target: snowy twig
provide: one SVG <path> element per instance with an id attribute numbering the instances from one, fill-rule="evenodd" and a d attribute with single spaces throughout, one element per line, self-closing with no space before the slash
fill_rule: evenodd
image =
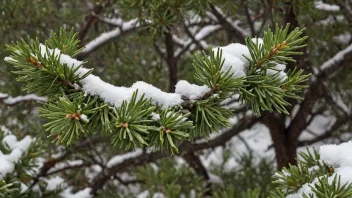
<path id="1" fill-rule="evenodd" d="M 254 23 L 250 15 L 249 10 L 248 4 L 248 0 L 244 0 L 243 2 L 245 14 L 246 14 L 247 21 L 251 31 L 251 35 L 253 36 L 257 35 L 256 34 L 254 27 Z"/>
<path id="2" fill-rule="evenodd" d="M 39 182 L 39 179 L 46 176 L 51 169 L 58 163 L 59 163 L 64 160 L 73 153 L 78 151 L 80 149 L 85 149 L 87 144 L 95 144 L 101 142 L 106 141 L 106 138 L 97 138 L 93 139 L 87 138 L 87 139 L 78 144 L 73 147 L 66 149 L 68 150 L 58 157 L 53 159 L 53 158 L 48 159 L 46 162 L 44 162 L 40 169 L 38 174 L 36 176 L 32 177 L 32 182 L 30 186 L 28 187 L 30 188 L 34 187 L 37 182 Z"/>
<path id="3" fill-rule="evenodd" d="M 135 28 L 139 26 L 138 19 L 133 19 L 127 22 L 121 22 L 121 23 L 118 27 L 113 30 L 106 32 L 102 33 L 102 34 L 85 45 L 85 47 L 79 55 L 78 57 L 81 59 L 82 59 L 90 53 L 97 49 L 99 47 L 103 45 L 109 41 L 116 38 L 122 34 L 126 32 L 130 31 Z"/>
<path id="4" fill-rule="evenodd" d="M 47 173 L 45 176 L 51 175 L 55 174 L 60 173 L 66 170 L 79 169 L 84 167 L 88 167 L 92 165 L 93 165 L 93 164 L 89 162 L 84 162 L 86 163 L 77 164 L 69 165 L 62 168 L 57 169 Z"/>
<path id="5" fill-rule="evenodd" d="M 336 5 L 327 4 L 321 1 L 318 1 L 314 3 L 315 8 L 320 10 L 327 11 L 340 11 L 340 7 Z"/>
<path id="6" fill-rule="evenodd" d="M 34 101 L 40 101 L 44 102 L 48 99 L 45 97 L 41 97 L 34 94 L 28 94 L 28 95 L 12 97 L 6 94 L 2 93 L 0 93 L 0 102 L 8 106 L 13 106 L 17 104 L 22 103 Z"/>
<path id="7" fill-rule="evenodd" d="M 178 49 L 174 54 L 175 57 L 179 57 L 183 54 L 189 50 L 191 51 L 193 50 L 191 46 L 195 42 L 199 43 L 202 47 L 203 48 L 207 48 L 208 45 L 206 44 L 202 44 L 201 42 L 213 33 L 219 30 L 220 30 L 221 26 L 219 25 L 209 25 L 202 28 L 194 35 L 191 36 L 195 39 L 189 38 L 186 42 L 185 40 L 184 46 L 182 49 Z"/>
<path id="8" fill-rule="evenodd" d="M 93 10 L 92 12 L 87 19 L 85 24 L 81 30 L 80 29 L 79 35 L 78 37 L 80 41 L 82 41 L 86 35 L 88 31 L 96 21 L 96 17 L 103 11 L 103 6 L 102 6 L 98 4 L 93 8 Z"/>
<path id="9" fill-rule="evenodd" d="M 334 0 L 335 3 L 339 6 L 341 10 L 344 14 L 346 19 L 350 25 L 351 27 L 352 25 L 352 2 L 348 0 L 345 0 L 344 4 L 342 1 L 343 0 Z"/>
<path id="10" fill-rule="evenodd" d="M 330 128 L 325 131 L 326 132 L 319 136 L 318 136 L 313 139 L 305 141 L 300 141 L 298 145 L 299 146 L 307 146 L 331 137 L 332 137 L 333 133 L 341 127 L 352 120 L 352 116 L 350 115 L 345 115 L 340 117 L 339 117 Z"/>
<path id="11" fill-rule="evenodd" d="M 249 33 L 247 32 L 242 28 L 238 26 L 238 21 L 233 22 L 230 18 L 226 17 L 221 11 L 221 10 L 213 5 L 210 5 L 212 12 L 212 13 L 216 18 L 219 23 L 223 28 L 229 32 L 229 34 L 233 34 L 241 43 L 244 43 L 245 42 L 245 38 Z"/>
<path id="12" fill-rule="evenodd" d="M 348 60 L 352 58 L 352 44 L 343 50 L 337 53 L 334 57 L 323 63 L 321 67 L 321 71 L 317 74 L 316 78 L 312 83 L 307 91 L 303 101 L 300 106 L 300 108 L 295 116 L 292 121 L 288 129 L 289 133 L 291 134 L 290 138 L 293 140 L 296 140 L 302 132 L 305 129 L 306 125 L 301 123 L 306 123 L 307 118 L 311 112 L 311 110 L 318 99 L 323 96 L 325 92 L 324 83 L 328 78 L 336 74 L 336 70 L 339 70 L 345 67 L 348 64 L 344 64 L 349 61 Z"/>
<path id="13" fill-rule="evenodd" d="M 339 63 L 340 62 L 343 60 L 346 55 L 351 55 L 352 57 L 352 44 L 349 45 L 349 46 L 344 49 L 340 51 L 333 57 L 328 60 L 321 65 L 320 69 L 324 71 L 322 72 L 329 71 L 336 71 L 334 70 L 338 69 Z"/>

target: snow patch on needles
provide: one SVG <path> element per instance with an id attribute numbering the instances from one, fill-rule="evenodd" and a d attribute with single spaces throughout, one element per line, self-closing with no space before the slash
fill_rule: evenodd
<path id="1" fill-rule="evenodd" d="M 181 80 L 176 84 L 176 88 L 175 92 L 192 100 L 194 99 L 198 99 L 202 98 L 205 94 L 211 90 L 208 86 L 205 85 L 201 86 L 193 84 L 191 84 L 185 80 Z"/>
<path id="2" fill-rule="evenodd" d="M 83 114 L 81 116 L 80 114 L 80 119 L 84 121 L 86 123 L 90 122 L 89 121 L 89 118 L 88 120 L 87 115 Z"/>
<path id="3" fill-rule="evenodd" d="M 248 48 L 244 45 L 237 43 L 233 43 L 223 47 L 214 48 L 213 50 L 215 55 L 217 54 L 219 48 L 220 49 L 222 50 L 222 57 L 224 61 L 224 63 L 222 69 L 225 72 L 229 70 L 230 69 L 233 74 L 233 78 L 245 77 L 246 76 L 245 71 L 248 67 L 249 65 L 249 61 L 243 56 L 250 57 L 250 54 Z"/>
<path id="4" fill-rule="evenodd" d="M 8 147 L 11 151 L 9 154 L 5 154 L 0 151 L 0 176 L 5 177 L 6 174 L 9 173 L 13 172 L 15 165 L 15 163 L 19 160 L 23 153 L 27 151 L 30 145 L 33 141 L 33 140 L 34 139 L 29 136 L 25 136 L 22 140 L 18 141 L 16 137 L 9 132 L 4 132 L 6 136 L 2 140 L 1 144 L 5 146 L 7 145 Z"/>
<path id="5" fill-rule="evenodd" d="M 320 155 L 320 159 L 330 166 L 334 167 L 334 174 L 328 178 L 328 182 L 331 184 L 333 180 L 336 175 L 341 176 L 341 186 L 347 183 L 352 183 L 352 152 L 351 154 L 352 147 L 352 140 L 338 145 L 330 144 L 332 145 L 325 145 L 321 146 L 319 151 Z M 305 184 L 301 187 L 297 193 L 291 194 L 285 198 L 301 198 L 304 192 L 307 196 L 310 192 L 314 194 L 309 186 L 309 185 L 314 186 L 315 183 L 319 181 L 317 177 L 313 182 Z"/>
<path id="6" fill-rule="evenodd" d="M 224 61 L 223 68 L 221 69 L 225 72 L 229 70 L 233 73 L 233 78 L 237 78 L 244 77 L 247 75 L 245 73 L 249 66 L 249 61 L 246 59 L 251 57 L 248 47 L 242 44 L 238 43 L 233 43 L 223 47 L 214 48 L 213 50 L 215 55 L 217 54 L 218 50 L 218 49 L 222 50 L 222 57 Z M 272 69 L 268 69 L 267 72 L 268 75 L 277 75 L 277 77 L 281 79 L 282 82 L 286 80 L 287 79 L 287 75 L 284 71 L 287 65 L 275 63 L 277 65 Z M 263 39 L 259 38 L 252 38 L 251 41 L 260 46 L 263 45 Z"/>
<path id="7" fill-rule="evenodd" d="M 152 120 L 156 122 L 160 121 L 161 117 L 160 119 L 160 114 L 158 114 L 154 112 L 152 112 L 151 117 L 152 115 Z"/>
<path id="8" fill-rule="evenodd" d="M 322 160 L 329 165 L 336 167 L 345 166 L 351 166 L 352 168 L 352 152 L 351 154 L 352 148 L 352 141 L 348 141 L 350 142 L 343 143 L 339 145 L 325 145 L 320 147 L 320 152 L 321 160 Z"/>
<path id="9" fill-rule="evenodd" d="M 267 75 L 277 75 L 277 79 L 278 77 L 282 83 L 283 82 L 288 78 L 286 73 L 283 71 L 286 69 L 286 65 L 282 64 L 279 64 L 275 63 L 276 65 L 272 68 L 274 69 L 267 69 Z"/>

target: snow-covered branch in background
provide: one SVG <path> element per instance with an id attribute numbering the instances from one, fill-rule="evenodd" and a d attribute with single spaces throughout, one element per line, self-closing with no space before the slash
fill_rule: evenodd
<path id="1" fill-rule="evenodd" d="M 108 162 L 106 166 L 109 168 L 110 168 L 117 165 L 118 164 L 122 163 L 123 162 L 128 159 L 135 158 L 143 154 L 143 150 L 141 148 L 137 148 L 139 149 L 136 149 L 136 151 L 126 153 L 117 155 L 111 158 Z"/>
<path id="2" fill-rule="evenodd" d="M 352 114 L 351 113 L 351 110 L 352 108 L 347 106 L 344 102 L 340 94 L 337 94 L 332 96 L 333 100 L 338 107 L 345 113 L 348 115 Z"/>
<path id="3" fill-rule="evenodd" d="M 352 53 L 352 44 L 351 44 L 344 49 L 340 51 L 333 57 L 328 60 L 322 64 L 320 68 L 322 71 L 323 72 L 327 70 L 334 69 L 331 67 L 336 67 L 337 63 L 338 63 L 343 60 L 344 60 L 344 58 L 347 54 Z M 336 69 L 338 69 L 337 67 Z"/>
<path id="4" fill-rule="evenodd" d="M 188 40 L 183 41 L 175 36 L 173 40 L 177 40 L 177 42 L 181 45 L 183 45 L 183 47 L 178 49 L 174 52 L 174 56 L 177 57 L 178 57 L 188 50 L 193 51 L 196 46 L 194 42 L 198 42 L 202 47 L 204 49 L 208 48 L 208 44 L 203 40 L 221 28 L 221 26 L 219 25 L 208 25 L 200 29 L 195 33 L 193 33 L 191 32 L 193 39 L 191 38 L 186 39 Z"/>
<path id="5" fill-rule="evenodd" d="M 43 101 L 43 102 L 47 100 L 47 98 L 45 97 L 41 97 L 34 94 L 28 94 L 28 95 L 12 97 L 7 94 L 1 93 L 0 94 L 0 102 L 8 106 L 12 106 L 18 104 L 18 103 L 22 103 L 32 101 Z"/>
<path id="6" fill-rule="evenodd" d="M 337 5 L 333 5 L 325 3 L 321 1 L 318 1 L 314 3 L 315 8 L 320 10 L 329 11 L 340 11 L 340 7 Z"/>
<path id="7" fill-rule="evenodd" d="M 113 30 L 106 32 L 103 33 L 99 36 L 88 43 L 87 43 L 82 51 L 79 56 L 82 57 L 86 56 L 88 54 L 93 51 L 100 46 L 113 39 L 121 35 L 122 33 L 127 32 L 139 26 L 138 19 L 133 19 L 129 21 L 125 22 L 121 19 L 109 19 L 108 23 L 118 26 L 118 27 Z M 103 18 L 106 22 L 108 19 Z"/>
<path id="8" fill-rule="evenodd" d="M 243 39 L 247 36 L 250 35 L 250 32 L 246 31 L 246 30 L 239 26 L 240 21 L 238 20 L 234 20 L 230 17 L 225 15 L 221 9 L 217 7 L 214 7 L 214 10 L 218 16 L 215 16 L 214 13 L 207 11 L 206 14 L 210 19 L 216 22 L 220 23 L 220 21 L 219 17 L 220 17 L 226 21 L 226 23 L 231 25 L 232 29 L 236 31 L 239 35 L 241 35 Z"/>

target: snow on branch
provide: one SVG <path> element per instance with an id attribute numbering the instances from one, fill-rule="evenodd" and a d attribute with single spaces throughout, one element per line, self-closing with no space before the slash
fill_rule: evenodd
<path id="1" fill-rule="evenodd" d="M 139 148 L 140 149 L 136 149 L 136 151 L 122 154 L 118 155 L 115 156 L 111 158 L 108 162 L 106 166 L 109 168 L 110 168 L 125 161 L 125 160 L 137 157 L 143 154 L 143 150 Z"/>
<path id="2" fill-rule="evenodd" d="M 321 1 L 317 1 L 319 2 L 315 2 L 314 5 L 316 9 L 327 11 L 340 11 L 340 7 L 337 5 L 333 5 L 325 3 Z"/>
<path id="3" fill-rule="evenodd" d="M 245 37 L 250 34 L 250 33 L 241 27 L 239 25 L 240 21 L 238 20 L 234 20 L 230 17 L 226 16 L 220 8 L 213 6 L 212 7 L 212 13 L 210 12 L 206 12 L 207 16 L 211 19 L 223 25 L 224 27 L 228 27 L 228 25 L 230 25 L 229 28 L 231 28 L 237 35 L 241 36 L 241 41 L 243 38 L 243 41 Z"/>
<path id="4" fill-rule="evenodd" d="M 6 105 L 10 106 L 17 105 L 15 104 L 31 101 L 43 101 L 43 102 L 47 100 L 47 98 L 45 97 L 41 97 L 34 94 L 28 94 L 28 95 L 12 97 L 7 94 L 1 93 L 0 94 L 0 102 L 1 102 Z"/>
<path id="5" fill-rule="evenodd" d="M 165 108 L 169 106 L 173 106 L 181 104 L 183 101 L 180 94 L 164 92 L 157 88 L 149 84 L 140 81 L 133 84 L 131 88 L 124 87 L 120 87 L 109 84 L 100 79 L 100 77 L 91 74 L 79 82 L 82 84 L 82 90 L 87 94 L 94 95 L 98 96 L 107 102 L 115 106 L 120 106 L 124 100 L 128 101 L 132 98 L 132 94 L 138 89 L 140 95 L 145 94 L 145 97 L 152 99 L 152 104 L 157 104 Z M 61 53 L 60 60 L 61 64 L 66 64 L 75 68 L 82 66 L 83 62 L 72 58 L 69 56 Z M 61 52 L 57 49 L 53 50 L 49 49 L 48 50 L 50 54 L 45 54 L 47 53 L 45 45 L 42 44 L 40 45 L 42 56 L 48 56 L 52 54 L 59 55 Z M 87 73 L 90 70 L 80 67 L 76 72 L 76 74 L 81 76 Z"/>
<path id="6" fill-rule="evenodd" d="M 328 178 L 329 183 L 332 183 L 334 179 L 337 175 L 341 177 L 339 182 L 339 186 L 343 186 L 344 184 L 352 182 L 352 159 L 351 157 L 352 141 L 348 141 L 350 142 L 343 143 L 339 145 L 333 145 L 335 144 L 321 146 L 319 150 L 320 160 L 324 162 L 333 170 L 333 174 L 330 176 Z M 303 192 L 307 195 L 311 194 L 316 195 L 316 192 L 313 192 L 312 188 L 319 182 L 319 178 L 315 178 L 312 182 L 304 184 L 296 193 L 290 194 L 285 198 L 295 198 L 302 197 Z"/>
<path id="7" fill-rule="evenodd" d="M 126 32 L 130 30 L 139 26 L 138 19 L 133 19 L 127 22 L 122 22 L 124 21 L 120 20 L 109 21 L 115 23 L 113 24 L 119 26 L 113 30 L 106 32 L 102 33 L 102 34 L 85 45 L 85 47 L 80 54 L 80 56 L 84 56 L 88 54 L 94 50 L 98 47 L 111 40 L 119 36 L 124 32 Z"/>
<path id="8" fill-rule="evenodd" d="M 325 62 L 321 65 L 320 69 L 324 71 L 332 67 L 337 63 L 344 59 L 344 56 L 348 54 L 348 53 L 352 53 L 352 44 L 351 44 L 343 50 L 339 51 L 336 55 Z"/>
<path id="9" fill-rule="evenodd" d="M 5 134 L 5 136 L 0 144 L 4 145 L 3 146 L 7 145 L 11 152 L 7 154 L 0 151 L 0 178 L 5 177 L 7 173 L 11 173 L 15 170 L 15 165 L 21 157 L 23 153 L 27 151 L 30 145 L 34 140 L 33 138 L 29 136 L 25 136 L 22 140 L 17 140 L 16 136 L 11 133 L 6 127 L 2 126 L 1 129 Z"/>
<path id="10" fill-rule="evenodd" d="M 200 45 L 205 49 L 207 48 L 208 44 L 204 41 L 203 40 L 207 37 L 221 28 L 221 26 L 219 25 L 207 25 L 199 30 L 198 32 L 190 36 L 193 36 L 193 38 L 194 39 L 190 38 L 183 42 L 183 46 L 185 47 L 176 50 L 174 54 L 175 57 L 177 57 L 181 55 L 186 51 L 189 49 L 191 51 L 196 47 L 191 45 L 195 43 L 193 42 L 199 42 Z M 178 43 L 181 43 L 180 39 L 179 38 Z M 174 39 L 176 39 L 175 36 Z"/>

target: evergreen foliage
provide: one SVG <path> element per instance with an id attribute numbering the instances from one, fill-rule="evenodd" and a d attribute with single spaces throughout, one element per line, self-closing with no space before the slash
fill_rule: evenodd
<path id="1" fill-rule="evenodd" d="M 320 155 L 315 149 L 312 154 L 312 152 L 307 149 L 306 153 L 300 151 L 300 155 L 302 159 L 298 159 L 298 165 L 291 165 L 287 168 L 285 168 L 281 171 L 277 172 L 273 177 L 273 183 L 276 187 L 276 191 L 275 191 L 269 196 L 272 198 L 283 198 L 291 194 L 297 194 L 297 196 L 307 198 L 312 198 L 316 197 L 320 198 L 331 197 L 350 197 L 352 194 L 352 183 L 348 182 L 341 185 L 340 178 L 341 176 L 337 174 L 334 174 L 334 168 L 336 167 L 329 166 L 323 161 L 320 159 Z M 299 190 L 306 185 L 309 189 L 310 187 L 312 193 L 307 194 L 304 192 L 300 194 Z"/>
<path id="2" fill-rule="evenodd" d="M 288 104 L 283 97 L 297 97 L 296 93 L 306 86 L 298 84 L 307 80 L 309 75 L 302 74 L 303 70 L 289 72 L 288 79 L 283 81 L 275 75 L 265 75 L 271 61 L 281 62 L 293 59 L 286 57 L 295 54 L 301 54 L 292 51 L 305 46 L 301 44 L 307 37 L 299 38 L 303 30 L 296 29 L 287 35 L 288 25 L 284 28 L 276 27 L 275 34 L 268 30 L 265 34 L 263 45 L 251 41 L 249 36 L 247 40 L 247 45 L 252 57 L 245 57 L 251 62 L 245 78 L 233 78 L 230 70 L 223 71 L 224 60 L 220 49 L 216 54 L 210 49 L 210 58 L 203 52 L 203 56 L 196 56 L 194 64 L 196 72 L 194 77 L 212 89 L 199 100 L 190 102 L 193 107 L 189 110 L 187 105 L 184 109 L 188 110 L 194 119 L 195 127 L 189 122 L 181 124 L 184 116 L 177 112 L 162 110 L 160 123 L 154 123 L 150 116 L 157 106 L 151 104 L 150 99 L 141 98 L 137 100 L 137 92 L 133 94 L 131 101 L 124 101 L 121 106 L 117 107 L 114 114 L 107 116 L 92 116 L 105 106 L 97 107 L 98 98 L 90 99 L 93 95 L 87 99 L 82 95 L 75 92 L 84 92 L 81 88 L 80 81 L 92 73 L 92 69 L 82 74 L 78 71 L 84 66 L 80 62 L 65 56 L 70 54 L 75 55 L 79 51 L 75 33 L 65 34 L 63 28 L 58 35 L 54 34 L 46 42 L 45 50 L 38 40 L 30 40 L 29 46 L 24 40 L 7 46 L 12 55 L 5 60 L 12 64 L 18 69 L 15 73 L 20 76 L 17 80 L 27 82 L 26 90 L 32 93 L 48 96 L 50 102 L 40 110 L 41 116 L 49 120 L 45 126 L 50 136 L 56 137 L 56 142 L 70 144 L 80 136 L 93 132 L 89 128 L 88 120 L 99 125 L 105 125 L 110 122 L 115 124 L 106 128 L 116 128 L 111 131 L 101 131 L 102 134 L 106 134 L 112 137 L 112 144 L 128 149 L 144 145 L 154 146 L 159 149 L 169 151 L 173 154 L 178 150 L 177 145 L 188 137 L 209 137 L 209 133 L 228 126 L 228 120 L 233 113 L 220 105 L 223 100 L 234 94 L 239 94 L 244 104 L 250 105 L 255 112 L 275 110 L 281 112 L 288 113 L 284 107 Z M 179 129 L 188 129 L 195 128 L 187 132 L 192 136 Z M 160 134 L 158 139 L 154 134 L 157 130 Z M 67 54 L 58 49 L 66 50 Z M 66 62 L 68 58 L 72 65 Z M 159 124 L 159 130 L 154 126 Z M 83 115 L 87 118 L 82 120 Z"/>
<path id="3" fill-rule="evenodd" d="M 250 0 L 170 0 L 74 1 L 5 1 L 0 4 L 4 24 L 0 28 L 1 43 L 7 47 L 0 48 L 0 190 L 0 198 L 37 197 L 104 197 L 175 198 L 184 197 L 295 198 L 352 197 L 352 179 L 346 171 L 341 171 L 344 165 L 334 163 L 318 151 L 301 152 L 295 164 L 296 148 L 317 143 L 339 143 L 350 140 L 352 103 L 350 66 L 351 54 L 351 2 L 342 0 L 272 1 Z M 22 87 L 29 95 L 16 97 Z M 177 83 L 181 78 L 187 80 L 183 87 Z M 262 153 L 270 153 L 274 160 Z M 230 44 L 225 47 L 215 47 Z"/>

